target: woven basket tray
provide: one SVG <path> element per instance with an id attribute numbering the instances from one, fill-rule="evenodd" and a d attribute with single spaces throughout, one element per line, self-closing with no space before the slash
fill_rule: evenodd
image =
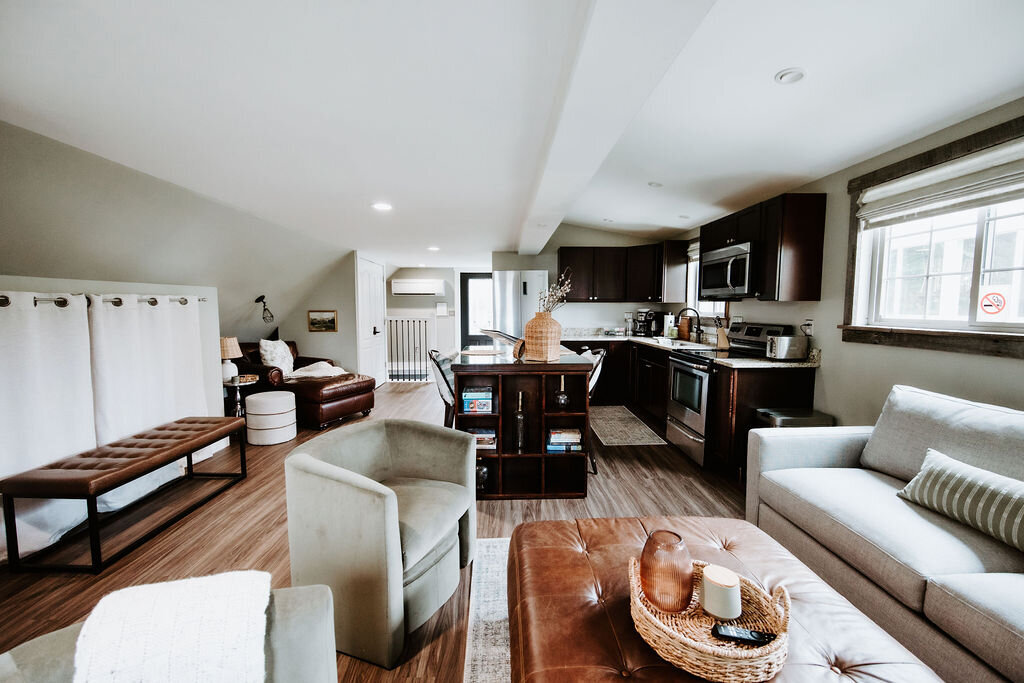
<path id="1" fill-rule="evenodd" d="M 641 588 L 638 559 L 632 558 L 630 564 L 631 614 L 637 631 L 659 656 L 683 670 L 711 681 L 726 683 L 752 683 L 772 678 L 784 665 L 788 652 L 788 630 L 790 599 L 784 587 L 778 585 L 771 596 L 747 578 L 740 576 L 743 611 L 740 617 L 727 623 L 744 628 L 778 634 L 772 642 L 764 646 L 756 647 L 720 640 L 711 634 L 712 626 L 719 621 L 704 612 L 700 605 L 701 580 L 706 562 L 693 561 L 694 592 L 687 610 L 674 614 L 662 612 L 648 601 Z"/>

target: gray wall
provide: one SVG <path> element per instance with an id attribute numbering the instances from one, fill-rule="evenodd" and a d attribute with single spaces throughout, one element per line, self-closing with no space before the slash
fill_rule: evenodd
<path id="1" fill-rule="evenodd" d="M 524 256 L 514 252 L 492 252 L 492 270 L 548 270 L 549 282 L 553 284 L 559 274 L 557 268 L 557 249 L 563 246 L 629 246 L 653 243 L 656 239 L 594 229 L 563 223 L 556 230 L 542 251 L 538 255 Z M 570 303 L 557 310 L 554 316 L 564 327 L 620 327 L 624 325 L 623 312 L 643 307 L 657 310 L 676 312 L 681 305 L 671 304 L 651 304 L 647 302 L 631 303 Z M 660 239 L 677 239 L 682 231 L 677 232 Z"/>
<path id="2" fill-rule="evenodd" d="M 280 338 L 296 341 L 301 355 L 330 358 L 351 372 L 356 372 L 358 368 L 358 346 L 356 302 L 357 283 L 356 268 L 357 251 L 350 251 L 337 261 L 306 295 L 302 296 L 288 316 L 280 321 Z M 307 316 L 308 310 L 338 310 L 338 332 L 312 332 L 308 331 Z"/>
<path id="3" fill-rule="evenodd" d="M 453 351 L 461 346 L 459 339 L 461 323 L 459 316 L 460 304 L 460 271 L 453 268 L 425 268 L 411 267 L 394 269 L 386 278 L 386 313 L 388 318 L 428 318 L 432 333 L 430 344 L 443 352 Z M 395 296 L 391 292 L 391 283 L 392 279 L 439 279 L 445 282 L 445 292 L 443 296 L 404 295 Z M 448 316 L 440 317 L 436 315 L 436 303 L 448 303 Z"/>
<path id="4" fill-rule="evenodd" d="M 125 282 L 167 283 L 216 287 L 219 293 L 221 334 L 250 341 L 269 334 L 279 323 L 263 324 L 255 297 L 264 293 L 278 321 L 285 319 L 304 299 L 312 283 L 322 281 L 345 251 L 227 206 L 187 190 L 15 126 L 0 121 L 0 274 Z"/>
<path id="5" fill-rule="evenodd" d="M 800 323 L 806 318 L 815 319 L 815 342 L 823 351 L 823 365 L 817 374 L 815 400 L 817 408 L 837 415 L 844 424 L 874 424 L 892 384 L 906 384 L 970 399 L 1024 409 L 1024 361 L 1005 358 L 842 342 L 837 325 L 841 324 L 844 303 L 850 200 L 845 188 L 849 179 L 1024 114 L 1024 100 L 1019 100 L 804 186 L 798 192 L 827 192 L 827 199 L 822 296 L 821 302 L 793 303 L 741 302 L 732 304 L 731 315 L 739 314 L 749 321 Z"/>

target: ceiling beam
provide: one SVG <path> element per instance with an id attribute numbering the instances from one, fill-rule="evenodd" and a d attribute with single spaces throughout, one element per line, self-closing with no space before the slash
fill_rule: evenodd
<path id="1" fill-rule="evenodd" d="M 560 108 L 552 118 L 547 152 L 521 226 L 518 251 L 526 255 L 539 253 L 621 136 L 680 53 L 713 4 L 714 0 L 646 0 L 642 3 L 611 0 L 594 0 L 571 72 L 567 77 Z"/>

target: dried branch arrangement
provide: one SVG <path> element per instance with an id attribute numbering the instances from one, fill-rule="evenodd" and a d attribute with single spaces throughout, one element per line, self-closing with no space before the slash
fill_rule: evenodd
<path id="1" fill-rule="evenodd" d="M 566 303 L 565 300 L 571 288 L 571 279 L 568 267 L 559 277 L 556 283 L 551 285 L 539 295 L 539 310 L 543 312 L 552 312 Z"/>

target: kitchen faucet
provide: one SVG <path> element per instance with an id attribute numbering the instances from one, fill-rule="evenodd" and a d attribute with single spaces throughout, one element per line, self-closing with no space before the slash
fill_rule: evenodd
<path id="1" fill-rule="evenodd" d="M 701 323 L 700 314 L 696 309 L 689 307 L 685 307 L 678 312 L 677 319 L 683 317 L 683 314 L 687 311 L 691 311 L 695 314 L 696 322 L 693 330 L 697 333 L 698 343 L 703 343 L 703 331 Z"/>

